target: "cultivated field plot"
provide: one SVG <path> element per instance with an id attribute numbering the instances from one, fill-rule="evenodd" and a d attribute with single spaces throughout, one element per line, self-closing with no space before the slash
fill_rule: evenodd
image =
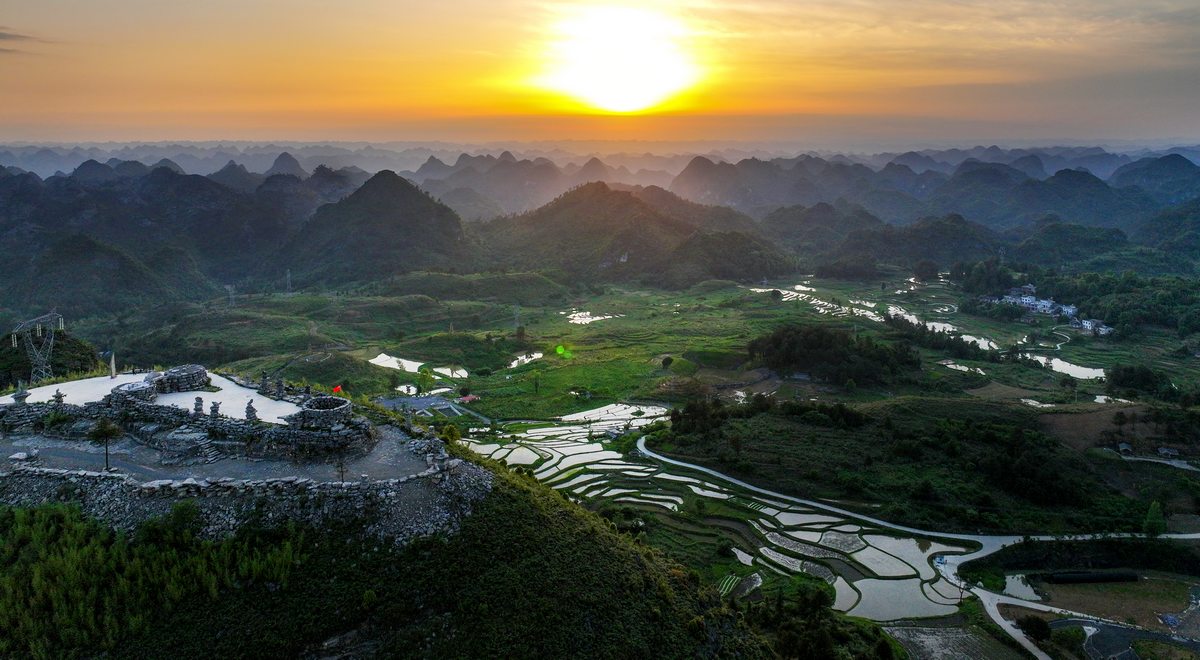
<path id="1" fill-rule="evenodd" d="M 965 628 L 947 627 L 887 626 L 883 629 L 901 644 L 912 657 L 924 660 L 958 660 L 964 658 L 985 658 L 997 660 L 1020 659 L 1022 655 L 980 632 Z"/>
<path id="2" fill-rule="evenodd" d="M 712 581 L 728 593 L 746 577 L 764 573 L 778 575 L 804 573 L 826 581 L 836 591 L 835 608 L 865 618 L 882 621 L 916 617 L 936 617 L 955 613 L 963 594 L 934 571 L 933 559 L 936 554 L 965 553 L 968 549 L 920 538 L 905 538 L 828 512 L 756 495 L 734 483 L 674 466 L 629 458 L 611 448 L 611 440 L 626 430 L 641 427 L 663 418 L 668 411 L 661 407 L 618 404 L 563 417 L 561 423 L 517 427 L 496 437 L 479 437 L 467 440 L 476 452 L 515 465 L 528 466 L 537 478 L 576 500 L 598 505 L 607 502 L 651 513 L 658 519 L 656 533 L 669 549 L 696 557 L 712 557 Z M 702 549 L 732 543 L 728 560 Z"/>

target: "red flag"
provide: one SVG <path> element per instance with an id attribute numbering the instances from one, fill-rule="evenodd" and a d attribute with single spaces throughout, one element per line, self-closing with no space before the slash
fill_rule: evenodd
<path id="1" fill-rule="evenodd" d="M 335 393 L 339 393 L 343 391 L 341 386 L 339 385 L 333 388 L 332 392 Z"/>

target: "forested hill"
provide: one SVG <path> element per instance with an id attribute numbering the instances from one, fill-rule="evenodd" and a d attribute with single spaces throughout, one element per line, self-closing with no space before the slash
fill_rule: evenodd
<path id="1" fill-rule="evenodd" d="M 135 535 L 117 535 L 82 517 L 77 508 L 50 504 L 33 510 L 0 508 L 0 540 L 27 551 L 0 555 L 0 622 L 7 633 L 0 639 L 0 655 L 66 657 L 102 654 L 122 656 L 237 657 L 251 647 L 259 657 L 296 657 L 319 653 L 385 657 L 656 658 L 775 658 L 770 641 L 779 638 L 779 651 L 813 657 L 893 657 L 879 629 L 846 622 L 831 612 L 829 596 L 811 582 L 800 585 L 806 597 L 790 603 L 752 608 L 749 614 L 734 613 L 712 588 L 700 588 L 698 576 L 616 530 L 600 517 L 570 503 L 550 488 L 498 469 L 494 489 L 463 521 L 459 531 L 397 549 L 363 533 L 371 512 L 331 530 L 251 524 L 224 541 L 202 540 L 196 515 L 184 504 L 163 520 L 146 524 Z M 33 591 L 30 575 L 35 573 L 45 590 Z"/>
<path id="2" fill-rule="evenodd" d="M 570 191 L 544 207 L 524 215 L 500 219 L 478 227 L 481 241 L 504 266 L 557 270 L 577 279 L 609 281 L 631 281 L 655 278 L 666 272 L 671 285 L 685 285 L 713 278 L 753 280 L 789 272 L 793 267 L 789 257 L 756 235 L 736 230 L 710 234 L 723 237 L 719 241 L 703 238 L 714 228 L 746 226 L 739 215 L 685 202 L 663 191 L 635 192 L 615 190 L 602 183 L 591 183 Z"/>
<path id="3" fill-rule="evenodd" d="M 1065 222 L 1128 229 L 1159 211 L 1200 196 L 1200 166 L 1177 154 L 1127 163 L 1106 180 L 1103 167 L 1098 174 L 1082 166 L 1047 171 L 1042 169 L 1043 161 L 1026 156 L 1005 163 L 968 159 L 952 169 L 913 171 L 918 160 L 899 158 L 878 169 L 842 160 L 811 157 L 765 161 L 749 159 L 730 164 L 697 157 L 671 182 L 671 191 L 693 201 L 729 206 L 763 218 L 775 209 L 786 206 L 844 202 L 856 204 L 888 222 L 907 223 L 922 217 L 957 213 L 995 229 L 1017 226 L 1052 213 Z"/>
<path id="4" fill-rule="evenodd" d="M 292 269 L 301 283 L 366 281 L 417 270 L 467 270 L 468 247 L 460 220 L 454 212 L 408 181 L 390 171 L 382 171 L 371 178 L 360 188 L 341 201 L 323 206 L 279 251 L 276 258 L 278 270 Z"/>
<path id="5" fill-rule="evenodd" d="M 230 286 L 237 292 L 273 292 L 287 287 L 306 288 L 371 286 L 413 271 L 475 273 L 508 269 L 539 272 L 568 287 L 618 281 L 676 288 L 715 278 L 751 282 L 802 270 L 834 276 L 875 277 L 877 264 L 909 268 L 924 260 L 939 267 L 1006 254 L 1020 262 L 1072 272 L 1135 270 L 1142 273 L 1194 275 L 1199 255 L 1195 164 L 1179 154 L 1094 165 L 1108 180 L 1083 169 L 1051 169 L 1059 161 L 1080 167 L 1101 155 L 1081 150 L 1069 158 L 1049 153 L 982 151 L 949 165 L 919 154 L 898 155 L 881 165 L 808 155 L 785 159 L 726 162 L 696 157 L 666 186 L 629 183 L 661 179 L 590 160 L 575 168 L 512 156 L 463 156 L 451 165 L 432 159 L 413 176 L 474 216 L 465 224 L 451 206 L 401 174 L 307 165 L 282 153 L 261 174 L 231 160 L 208 176 L 185 174 L 174 162 L 84 161 L 72 173 L 43 178 L 15 167 L 0 168 L 0 310 L 15 318 L 54 308 L 76 319 L 134 306 L 213 299 Z M 541 207 L 491 220 L 501 205 L 492 193 L 532 185 L 527 177 L 553 166 L 555 187 L 576 184 Z M 485 170 L 494 188 L 469 188 L 469 180 Z"/>

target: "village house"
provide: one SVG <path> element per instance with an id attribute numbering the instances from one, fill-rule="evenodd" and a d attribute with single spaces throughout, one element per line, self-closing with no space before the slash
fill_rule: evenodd
<path id="1" fill-rule="evenodd" d="M 1113 328 L 1106 325 L 1103 321 L 1096 319 L 1084 319 L 1079 321 L 1079 328 L 1086 332 L 1091 332 L 1100 336 L 1108 336 L 1113 332 Z"/>
<path id="2" fill-rule="evenodd" d="M 1007 294 L 1001 298 L 986 298 L 987 302 L 998 302 L 1015 305 L 1036 313 L 1062 315 L 1072 318 L 1077 314 L 1077 307 L 1073 305 L 1060 305 L 1052 299 L 1036 297 L 1034 286 L 1030 284 L 1022 287 L 1017 287 L 1009 290 Z"/>
<path id="3" fill-rule="evenodd" d="M 1068 318 L 1072 327 L 1095 333 L 1101 336 L 1107 336 L 1114 332 L 1112 328 L 1106 325 L 1101 321 L 1093 319 L 1085 320 L 1078 319 L 1078 306 L 1069 304 L 1065 305 L 1057 303 L 1052 298 L 1037 298 L 1036 289 L 1033 284 L 1028 284 L 1010 289 L 1003 297 L 980 297 L 984 302 L 1016 305 L 1034 313 L 1060 316 Z"/>

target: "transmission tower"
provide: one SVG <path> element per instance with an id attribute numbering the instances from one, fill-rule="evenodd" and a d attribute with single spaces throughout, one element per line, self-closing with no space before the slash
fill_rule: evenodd
<path id="1" fill-rule="evenodd" d="M 52 377 L 51 356 L 55 341 L 56 332 L 64 330 L 64 318 L 56 312 L 52 311 L 48 314 L 20 323 L 12 332 L 12 344 L 15 349 L 20 341 L 23 346 L 32 367 L 30 383 L 34 383 Z"/>

